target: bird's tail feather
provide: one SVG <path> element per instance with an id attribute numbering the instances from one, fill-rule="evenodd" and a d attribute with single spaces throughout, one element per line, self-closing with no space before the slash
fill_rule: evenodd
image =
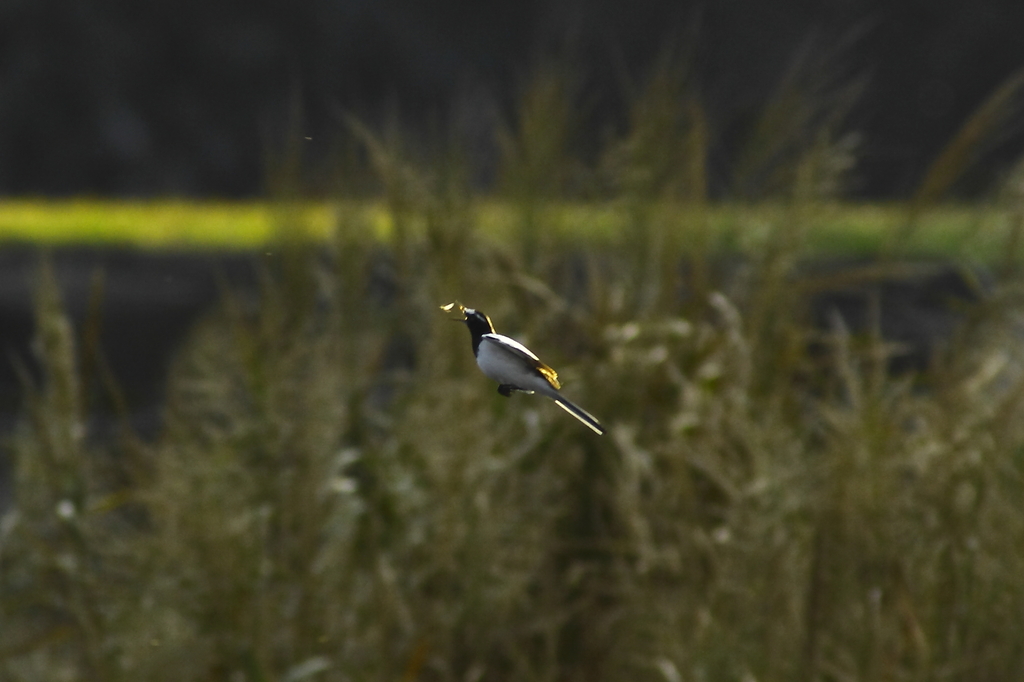
<path id="1" fill-rule="evenodd" d="M 583 423 L 599 435 L 605 434 L 605 429 L 601 425 L 596 418 L 578 406 L 562 397 L 554 398 L 554 402 L 560 407 Z"/>

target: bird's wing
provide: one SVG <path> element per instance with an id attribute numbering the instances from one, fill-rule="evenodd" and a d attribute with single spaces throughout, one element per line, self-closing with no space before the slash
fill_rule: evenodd
<path id="1" fill-rule="evenodd" d="M 517 341 L 511 338 L 500 334 L 493 333 L 491 334 L 485 334 L 483 338 L 489 338 L 504 348 L 518 355 L 528 362 L 556 389 L 560 389 L 561 387 L 555 370 L 544 363 L 531 351 L 526 347 Z"/>

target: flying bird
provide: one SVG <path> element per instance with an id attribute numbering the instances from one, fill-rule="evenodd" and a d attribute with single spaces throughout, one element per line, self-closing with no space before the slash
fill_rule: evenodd
<path id="1" fill-rule="evenodd" d="M 586 425 L 597 434 L 603 434 L 605 430 L 596 418 L 564 397 L 559 391 L 561 387 L 556 372 L 522 344 L 512 338 L 496 333 L 489 317 L 480 311 L 455 302 L 440 307 L 447 312 L 457 308 L 465 315 L 461 322 L 466 324 L 471 335 L 473 352 L 478 366 L 485 375 L 498 383 L 498 393 L 509 398 L 513 391 L 539 394 L 550 398 L 560 407 Z"/>

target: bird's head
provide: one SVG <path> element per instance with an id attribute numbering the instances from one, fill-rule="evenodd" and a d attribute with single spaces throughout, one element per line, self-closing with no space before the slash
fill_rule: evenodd
<path id="1" fill-rule="evenodd" d="M 468 308 L 457 302 L 453 302 L 440 308 L 446 312 L 449 312 L 457 308 L 464 316 L 460 319 L 456 318 L 451 318 L 453 321 L 462 322 L 466 324 L 472 334 L 475 336 L 494 332 L 493 326 L 487 315 L 473 308 Z"/>
<path id="2" fill-rule="evenodd" d="M 490 319 L 483 313 L 477 310 L 469 308 L 464 309 L 465 318 L 463 321 L 474 335 L 479 334 L 484 334 L 493 333 L 494 329 Z"/>

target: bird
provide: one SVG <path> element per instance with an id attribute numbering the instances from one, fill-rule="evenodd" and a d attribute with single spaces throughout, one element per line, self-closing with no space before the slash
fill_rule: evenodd
<path id="1" fill-rule="evenodd" d="M 560 394 L 561 387 L 554 369 L 545 364 L 529 349 L 510 337 L 496 333 L 489 317 L 481 311 L 453 302 L 440 308 L 447 312 L 457 307 L 464 315 L 463 319 L 457 321 L 465 323 L 471 335 L 473 352 L 478 366 L 485 376 L 499 383 L 498 393 L 509 398 L 513 392 L 536 393 L 547 397 L 599 435 L 604 434 L 606 430 L 595 417 Z"/>

